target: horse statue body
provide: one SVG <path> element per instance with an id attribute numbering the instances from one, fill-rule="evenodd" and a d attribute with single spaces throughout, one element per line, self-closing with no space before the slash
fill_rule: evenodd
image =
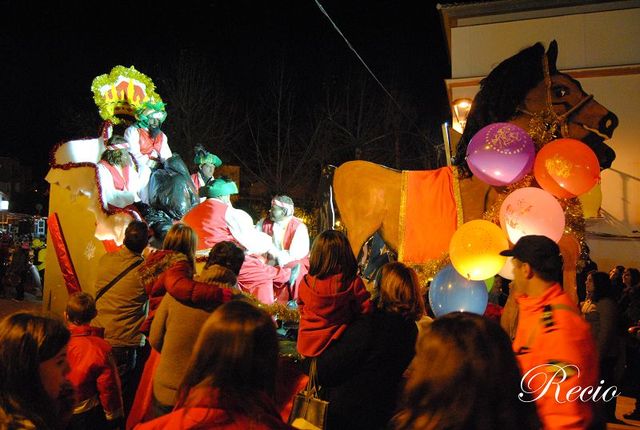
<path id="1" fill-rule="evenodd" d="M 474 99 L 464 132 L 458 144 L 453 167 L 444 167 L 433 172 L 441 171 L 451 176 L 451 198 L 457 200 L 457 224 L 480 218 L 492 206 L 501 190 L 484 183 L 472 176 L 465 160 L 466 148 L 472 136 L 484 126 L 497 122 L 510 122 L 530 132 L 538 148 L 554 138 L 569 137 L 585 142 L 596 154 L 602 169 L 610 167 L 616 153 L 603 141 L 611 137 L 618 124 L 618 118 L 584 91 L 579 82 L 556 69 L 557 45 L 554 40 L 546 53 L 542 44 L 538 43 L 501 62 L 480 84 L 480 90 Z M 378 232 L 391 249 L 400 250 L 399 259 L 403 262 L 402 251 L 403 241 L 412 241 L 412 236 L 407 237 L 404 210 L 407 204 L 404 200 L 406 181 L 403 172 L 364 161 L 345 162 L 335 170 L 333 181 L 334 197 L 355 256 L 369 237 Z M 416 208 L 424 214 L 420 222 L 431 227 L 432 233 L 439 234 L 442 212 L 439 219 L 433 219 L 432 213 L 441 211 L 441 202 L 435 201 Z M 449 250 L 436 249 L 432 256 Z M 451 231 L 451 219 L 445 230 Z M 413 263 L 426 263 L 426 261 L 409 261 Z"/>

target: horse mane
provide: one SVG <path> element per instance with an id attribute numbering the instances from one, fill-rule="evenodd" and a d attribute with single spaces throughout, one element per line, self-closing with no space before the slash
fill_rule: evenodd
<path id="1" fill-rule="evenodd" d="M 543 63 L 542 59 L 545 54 L 544 46 L 538 42 L 498 64 L 480 83 L 480 89 L 474 98 L 463 134 L 457 145 L 454 165 L 459 167 L 463 176 L 472 176 L 465 159 L 467 147 L 471 139 L 481 128 L 492 123 L 509 121 L 516 113 L 517 108 L 530 90 L 536 87 L 544 78 Z M 557 56 L 557 45 L 554 40 L 549 47 L 549 69 L 555 71 L 555 60 Z"/>

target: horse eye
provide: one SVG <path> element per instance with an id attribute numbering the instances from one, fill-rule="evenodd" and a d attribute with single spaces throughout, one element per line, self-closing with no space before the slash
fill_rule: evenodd
<path id="1" fill-rule="evenodd" d="M 553 90 L 554 96 L 559 98 L 564 97 L 568 95 L 568 89 L 565 87 L 554 87 Z"/>

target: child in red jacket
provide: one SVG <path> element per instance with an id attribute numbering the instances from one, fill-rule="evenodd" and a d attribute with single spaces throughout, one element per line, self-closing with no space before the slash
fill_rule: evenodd
<path id="1" fill-rule="evenodd" d="M 343 233 L 335 230 L 323 231 L 315 240 L 310 253 L 310 268 L 300 284 L 298 302 L 300 317 L 297 347 L 300 354 L 306 357 L 317 357 L 334 341 L 340 337 L 349 324 L 360 314 L 371 312 L 373 308 L 369 293 L 357 273 L 357 262 L 353 254 L 347 238 Z"/>
<path id="2" fill-rule="evenodd" d="M 67 304 L 65 315 L 71 335 L 67 350 L 67 357 L 71 370 L 68 376 L 76 392 L 76 401 L 71 422 L 68 428 L 72 430 L 89 428 L 93 430 L 117 428 L 123 424 L 123 405 L 121 387 L 119 378 L 115 363 L 111 355 L 111 347 L 103 338 L 104 329 L 90 326 L 90 322 L 97 314 L 95 300 L 88 294 L 80 292 L 71 295 Z"/>

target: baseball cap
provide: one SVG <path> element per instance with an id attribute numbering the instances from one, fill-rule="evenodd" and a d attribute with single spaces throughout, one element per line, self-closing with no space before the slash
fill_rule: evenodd
<path id="1" fill-rule="evenodd" d="M 502 251 L 499 255 L 506 256 L 511 256 L 522 262 L 528 263 L 534 270 L 546 270 L 551 268 L 556 269 L 562 266 L 562 258 L 559 246 L 552 240 L 545 236 L 537 235 L 530 235 L 521 237 L 512 249 Z"/>

